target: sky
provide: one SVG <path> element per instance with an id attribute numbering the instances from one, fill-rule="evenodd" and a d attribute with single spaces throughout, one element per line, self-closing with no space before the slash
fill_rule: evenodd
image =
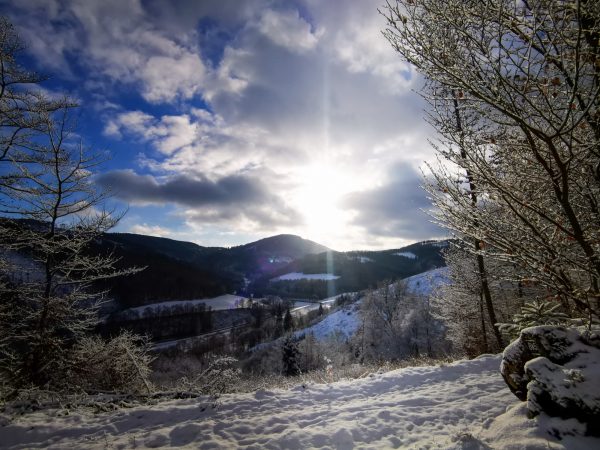
<path id="1" fill-rule="evenodd" d="M 424 120 L 424 103 L 417 93 L 423 82 L 414 69 L 401 60 L 381 34 L 386 21 L 378 12 L 384 0 L 300 0 L 294 1 L 238 0 L 0 0 L 0 12 L 11 19 L 27 48 L 23 64 L 51 77 L 41 87 L 51 95 L 65 92 L 78 100 L 78 132 L 87 145 L 111 155 L 94 179 L 97 185 L 112 192 L 114 205 L 128 211 L 114 231 L 139 233 L 190 241 L 207 246 L 235 246 L 280 233 L 296 234 L 337 250 L 396 248 L 416 241 L 444 236 L 424 211 L 431 207 L 421 186 L 423 162 L 434 158 L 428 140 L 434 132 Z"/>

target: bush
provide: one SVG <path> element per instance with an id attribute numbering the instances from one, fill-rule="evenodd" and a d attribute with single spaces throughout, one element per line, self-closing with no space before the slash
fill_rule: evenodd
<path id="1" fill-rule="evenodd" d="M 147 339 L 126 331 L 107 341 L 97 336 L 90 336 L 83 339 L 74 346 L 72 357 L 71 373 L 66 381 L 73 384 L 65 387 L 69 390 L 76 388 L 86 392 L 111 391 L 140 394 L 145 393 L 150 393 L 152 389 L 148 380 L 151 371 L 150 364 L 153 358 L 149 354 L 149 344 Z"/>

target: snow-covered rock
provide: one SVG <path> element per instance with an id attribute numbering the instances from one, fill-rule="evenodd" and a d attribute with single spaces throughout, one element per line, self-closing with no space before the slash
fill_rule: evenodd
<path id="1" fill-rule="evenodd" d="M 520 337 L 505 349 L 501 365 L 501 373 L 511 390 L 520 400 L 526 401 L 530 416 L 536 416 L 541 413 L 565 419 L 576 419 L 587 425 L 587 434 L 600 435 L 600 351 L 600 336 L 573 328 L 564 328 L 552 326 L 538 326 L 525 329 L 521 332 Z"/>

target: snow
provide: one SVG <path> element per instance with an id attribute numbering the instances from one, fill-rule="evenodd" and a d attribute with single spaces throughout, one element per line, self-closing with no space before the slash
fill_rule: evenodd
<path id="1" fill-rule="evenodd" d="M 230 294 L 227 294 L 212 298 L 186 300 L 182 300 L 159 302 L 148 305 L 130 308 L 121 311 L 120 313 L 126 315 L 132 313 L 136 315 L 147 315 L 161 311 L 163 312 L 170 309 L 185 307 L 194 307 L 204 303 L 207 307 L 211 306 L 212 310 L 224 310 L 236 308 L 240 306 L 247 299 L 243 297 Z"/>
<path id="2" fill-rule="evenodd" d="M 358 311 L 360 302 L 353 304 L 327 315 L 324 319 L 316 324 L 304 329 L 296 331 L 294 335 L 299 337 L 312 333 L 317 340 L 321 340 L 325 339 L 331 335 L 337 333 L 343 335 L 347 338 L 351 337 L 358 329 L 360 325 L 359 311 Z"/>
<path id="3" fill-rule="evenodd" d="M 317 301 L 310 301 L 312 302 L 304 301 L 298 301 L 294 302 L 294 306 L 291 312 L 298 314 L 306 314 L 307 312 L 319 309 L 319 305 L 322 304 L 324 308 L 328 309 L 332 307 L 335 303 L 338 298 L 344 295 L 355 295 L 355 293 L 344 293 L 340 294 Z"/>
<path id="4" fill-rule="evenodd" d="M 493 443 L 493 448 L 508 450 L 533 449 L 554 449 L 587 450 L 600 447 L 600 439 L 589 437 L 585 438 L 581 436 L 585 431 L 585 425 L 574 419 L 564 420 L 542 414 L 534 419 L 529 421 L 526 402 L 519 402 L 511 407 L 503 414 L 486 424 L 480 435 L 481 439 Z M 550 433 L 560 432 L 562 436 L 560 442 L 553 438 Z M 570 435 L 574 430 L 578 431 L 579 436 Z"/>
<path id="5" fill-rule="evenodd" d="M 172 400 L 105 413 L 57 410 L 32 413 L 10 420 L 0 417 L 0 441 L 5 449 L 43 448 L 56 449 L 75 448 L 79 449 L 184 447 L 189 448 L 257 448 L 276 449 L 333 448 L 337 449 L 368 448 L 523 449 L 555 449 L 600 448 L 600 440 L 596 438 L 568 437 L 559 442 L 547 433 L 551 426 L 563 421 L 542 417 L 528 420 L 520 402 L 509 392 L 498 371 L 500 356 L 487 356 L 438 367 L 412 367 L 381 374 L 371 374 L 361 379 L 322 385 L 300 385 L 288 390 L 261 390 L 251 393 L 222 395 L 215 408 L 210 407 L 209 399 Z"/>
<path id="6" fill-rule="evenodd" d="M 375 261 L 371 258 L 363 256 L 357 256 L 353 258 L 353 259 L 358 261 L 363 264 L 373 262 Z"/>
<path id="7" fill-rule="evenodd" d="M 398 252 L 393 255 L 400 256 L 411 259 L 416 259 L 417 257 L 418 256 L 411 252 Z"/>
<path id="8" fill-rule="evenodd" d="M 285 281 L 306 279 L 309 280 L 325 280 L 327 281 L 339 279 L 340 277 L 333 274 L 326 273 L 312 274 L 305 274 L 301 272 L 292 272 L 277 277 L 270 280 L 273 281 Z"/>
<path id="9" fill-rule="evenodd" d="M 434 290 L 441 285 L 448 283 L 448 270 L 446 267 L 442 267 L 418 274 L 404 279 L 407 283 L 408 290 L 414 294 L 426 296 L 431 295 Z"/>

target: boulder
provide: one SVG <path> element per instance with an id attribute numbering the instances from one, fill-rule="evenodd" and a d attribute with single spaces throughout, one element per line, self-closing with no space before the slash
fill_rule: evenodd
<path id="1" fill-rule="evenodd" d="M 598 334 L 575 328 L 565 328 L 553 326 L 538 326 L 524 329 L 518 338 L 504 350 L 501 368 L 501 374 L 512 392 L 522 401 L 527 401 L 527 407 L 532 418 L 542 412 L 548 415 L 566 419 L 575 418 L 587 425 L 588 434 L 596 435 L 600 434 L 600 338 Z"/>

